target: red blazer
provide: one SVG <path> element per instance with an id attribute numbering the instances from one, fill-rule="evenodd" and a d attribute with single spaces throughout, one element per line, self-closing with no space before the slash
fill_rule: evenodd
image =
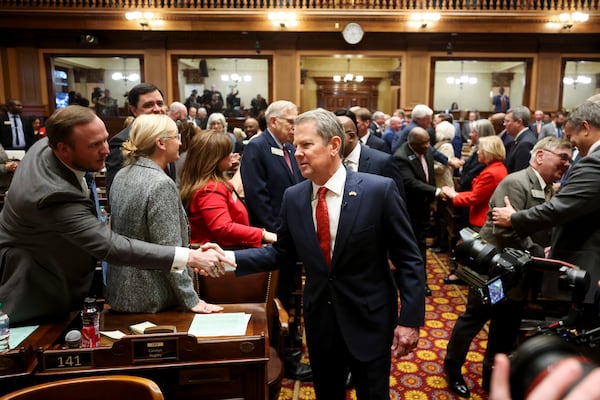
<path id="1" fill-rule="evenodd" d="M 453 198 L 453 205 L 458 206 L 469 207 L 469 223 L 474 226 L 481 227 L 485 224 L 489 205 L 489 201 L 494 191 L 503 178 L 507 176 L 507 169 L 502 161 L 493 161 L 484 168 L 477 177 L 473 179 L 471 191 L 464 192 L 460 192 Z"/>
<path id="2" fill-rule="evenodd" d="M 192 198 L 188 214 L 191 231 L 191 243 L 197 243 L 214 242 L 223 247 L 260 247 L 262 240 L 262 229 L 249 226 L 249 220 L 248 213 L 242 201 L 225 184 L 209 181 L 204 188 L 196 191 Z"/>

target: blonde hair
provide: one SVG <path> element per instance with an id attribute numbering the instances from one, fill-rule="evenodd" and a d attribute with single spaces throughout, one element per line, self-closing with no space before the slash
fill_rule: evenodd
<path id="1" fill-rule="evenodd" d="M 501 139 L 497 136 L 487 136 L 479 139 L 478 145 L 479 149 L 483 152 L 483 158 L 488 162 L 497 161 L 502 161 L 506 158 L 506 153 L 504 145 Z"/>
<path id="2" fill-rule="evenodd" d="M 124 165 L 132 165 L 139 157 L 145 157 L 149 158 L 154 152 L 156 148 L 156 140 L 160 138 L 164 138 L 178 134 L 177 126 L 173 120 L 166 115 L 158 114 L 142 114 L 135 118 L 131 126 L 130 139 L 123 143 L 122 153 L 124 158 Z"/>
<path id="3" fill-rule="evenodd" d="M 210 180 L 221 182 L 227 184 L 228 180 L 218 168 L 220 161 L 231 153 L 231 140 L 228 135 L 212 130 L 208 130 L 195 135 L 192 139 L 189 145 L 186 158 L 181 175 L 180 182 L 180 194 L 184 207 L 188 209 L 194 193 L 199 190 L 205 187 Z"/>

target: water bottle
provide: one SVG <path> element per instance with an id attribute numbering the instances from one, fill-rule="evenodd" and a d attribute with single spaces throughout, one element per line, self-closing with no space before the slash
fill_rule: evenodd
<path id="1" fill-rule="evenodd" d="M 9 352 L 9 333 L 10 335 L 9 326 L 9 316 L 2 311 L 2 305 L 0 302 L 0 353 Z"/>
<path id="2" fill-rule="evenodd" d="M 96 298 L 89 297 L 84 300 L 84 306 L 81 312 L 82 325 L 81 338 L 81 346 L 84 348 L 89 348 L 98 347 L 100 339 L 99 320 L 99 313 L 96 304 Z"/>

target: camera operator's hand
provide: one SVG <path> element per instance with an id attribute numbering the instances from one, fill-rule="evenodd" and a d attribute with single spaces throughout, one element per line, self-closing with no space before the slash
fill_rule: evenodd
<path id="1" fill-rule="evenodd" d="M 505 196 L 504 199 L 505 203 L 505 207 L 494 207 L 493 209 L 492 216 L 494 225 L 497 225 L 503 227 L 511 227 L 511 217 L 515 210 L 512 206 L 508 197 L 509 196 Z"/>
<path id="2" fill-rule="evenodd" d="M 550 372 L 532 391 L 527 398 L 527 400 L 556 400 L 563 399 L 563 393 L 573 385 L 582 374 L 582 369 L 579 363 L 576 359 L 567 359 L 557 364 Z M 509 360 L 507 356 L 503 354 L 497 354 L 495 358 L 494 368 L 492 374 L 491 381 L 490 400 L 511 400 L 509 378 Z M 596 368 L 580 382 L 574 386 L 564 400 L 600 400 L 600 388 L 597 383 L 600 379 L 600 368 Z"/>

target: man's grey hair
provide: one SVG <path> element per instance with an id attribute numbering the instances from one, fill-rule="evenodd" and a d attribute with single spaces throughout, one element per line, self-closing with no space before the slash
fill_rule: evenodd
<path id="1" fill-rule="evenodd" d="M 297 126 L 303 123 L 314 121 L 316 122 L 316 127 L 317 135 L 321 137 L 324 144 L 328 144 L 334 136 L 338 136 L 341 140 L 341 146 L 339 154 L 340 158 L 344 158 L 341 149 L 344 148 L 345 137 L 342 125 L 337 118 L 334 113 L 321 108 L 317 108 L 303 113 L 298 116 L 295 121 L 295 125 Z"/>
<path id="2" fill-rule="evenodd" d="M 372 117 L 373 119 L 385 117 L 385 114 L 383 112 L 379 111 L 375 111 L 372 115 Z"/>
<path id="3" fill-rule="evenodd" d="M 531 155 L 530 162 L 534 162 L 536 152 L 541 149 L 544 150 L 554 151 L 555 149 L 562 148 L 569 149 L 571 148 L 570 143 L 565 140 L 564 139 L 552 136 L 548 136 L 538 141 L 535 145 L 531 151 Z"/>
<path id="4" fill-rule="evenodd" d="M 268 122 L 271 117 L 280 117 L 286 113 L 286 111 L 297 111 L 297 105 L 287 100 L 279 100 L 270 104 L 265 112 L 265 118 Z"/>
<path id="5" fill-rule="evenodd" d="M 529 109 L 525 106 L 517 106 L 507 111 L 507 114 L 512 112 L 512 116 L 513 120 L 517 120 L 520 119 L 522 120 L 523 126 L 528 127 L 529 123 L 530 123 L 531 113 Z"/>
<path id="6" fill-rule="evenodd" d="M 412 119 L 418 119 L 433 115 L 433 110 L 429 107 L 427 105 L 421 104 L 417 104 L 412 110 L 411 115 Z"/>
<path id="7" fill-rule="evenodd" d="M 585 101 L 574 109 L 569 115 L 566 120 L 565 123 L 575 127 L 578 127 L 583 121 L 587 121 L 590 125 L 596 128 L 600 128 L 600 103 L 595 102 L 591 101 Z"/>

